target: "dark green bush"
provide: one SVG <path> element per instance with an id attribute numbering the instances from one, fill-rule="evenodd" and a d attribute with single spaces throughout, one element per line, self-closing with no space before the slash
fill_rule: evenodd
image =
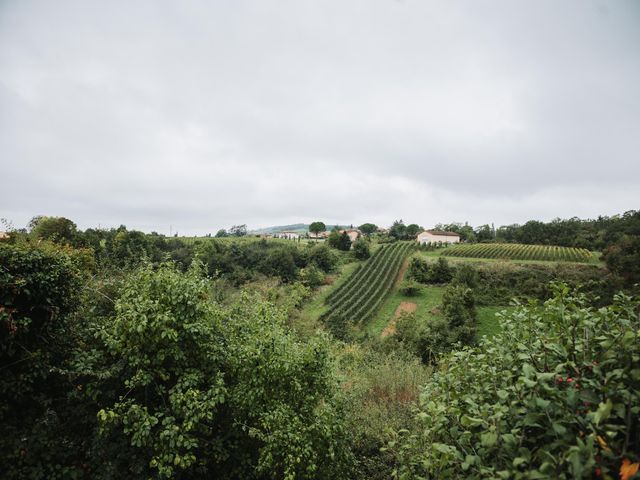
<path id="1" fill-rule="evenodd" d="M 400 459 L 399 479 L 426 478 L 497 478 L 532 479 L 617 478 L 621 465 L 640 461 L 640 321 L 638 300 L 620 294 L 612 306 L 594 312 L 583 295 L 573 296 L 565 285 L 555 287 L 555 296 L 541 308 L 535 305 L 523 307 L 502 320 L 502 331 L 494 337 L 482 339 L 479 347 L 467 347 L 441 360 L 440 368 L 423 389 L 417 430 L 411 435 L 401 433 L 399 442 L 389 445 Z"/>
<path id="2" fill-rule="evenodd" d="M 369 242 L 366 240 L 361 238 L 353 243 L 353 249 L 355 257 L 360 260 L 365 260 L 369 258 L 371 254 L 370 253 Z"/>
<path id="3" fill-rule="evenodd" d="M 243 297 L 228 310 L 208 300 L 208 284 L 195 269 L 186 275 L 164 265 L 157 272 L 147 267 L 135 273 L 121 290 L 114 320 L 105 323 L 98 334 L 100 342 L 93 351 L 78 360 L 78 368 L 88 376 L 86 388 L 102 407 L 97 417 L 105 443 L 119 446 L 118 453 L 103 459 L 103 469 L 131 473 L 133 477 L 234 478 L 334 478 L 343 476 L 348 465 L 349 451 L 346 445 L 325 341 L 317 338 L 305 343 L 295 340 L 284 327 L 286 316 L 283 311 L 255 297 Z"/>
<path id="4" fill-rule="evenodd" d="M 0 371 L 0 468 L 3 478 L 60 478 L 81 474 L 82 470 L 78 448 L 83 438 L 82 432 L 74 430 L 72 420 L 77 413 L 67 398 L 73 387 L 65 372 L 77 342 L 77 324 L 73 314 L 79 302 L 83 268 L 88 263 L 84 252 L 43 242 L 37 245 L 25 243 L 15 244 L 0 243 Z"/>

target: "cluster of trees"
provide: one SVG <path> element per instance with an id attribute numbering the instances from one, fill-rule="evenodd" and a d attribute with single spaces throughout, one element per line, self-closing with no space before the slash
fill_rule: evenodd
<path id="1" fill-rule="evenodd" d="M 351 460 L 326 338 L 316 337 L 302 342 L 285 327 L 286 312 L 256 296 L 244 297 L 226 307 L 211 300 L 211 285 L 198 262 L 185 274 L 168 263 L 153 267 L 148 264 L 130 272 L 115 289 L 107 291 L 84 270 L 83 252 L 45 242 L 39 244 L 3 242 L 0 246 L 0 385 L 0 466 L 3 478 L 227 478 L 347 478 Z"/>
<path id="2" fill-rule="evenodd" d="M 37 242 L 46 240 L 76 248 L 85 248 L 91 250 L 100 269 L 131 270 L 147 262 L 159 264 L 165 261 L 174 261 L 181 270 L 186 271 L 196 258 L 206 265 L 208 275 L 223 277 L 235 285 L 246 283 L 261 275 L 278 278 L 286 283 L 301 279 L 311 287 L 321 284 L 325 274 L 335 270 L 340 259 L 328 247 L 321 245 L 309 245 L 303 248 L 294 245 L 258 240 L 242 242 L 219 241 L 212 239 L 189 241 L 180 238 L 168 237 L 155 233 L 147 234 L 121 226 L 116 229 L 95 229 L 79 230 L 73 222 L 63 217 L 36 217 L 30 223 L 28 233 L 18 233 L 18 237 Z M 246 224 L 230 228 L 230 236 L 239 237 L 246 235 Z"/>
<path id="3" fill-rule="evenodd" d="M 523 301 L 530 299 L 545 301 L 553 295 L 550 283 L 562 281 L 573 288 L 579 288 L 594 299 L 594 305 L 600 306 L 610 304 L 613 300 L 614 294 L 625 286 L 624 279 L 597 265 L 579 264 L 526 264 L 481 263 L 467 264 L 451 264 L 441 255 L 435 262 L 429 262 L 421 258 L 415 257 L 411 259 L 407 273 L 408 278 L 421 284 L 447 284 L 451 282 L 461 283 L 473 289 L 477 302 L 482 305 L 508 305 L 513 298 Z"/>
<path id="4" fill-rule="evenodd" d="M 243 237 L 247 235 L 247 227 L 246 223 L 241 225 L 235 225 L 229 228 L 229 230 L 223 229 L 218 230 L 215 236 L 216 238 L 237 237 Z"/>
<path id="5" fill-rule="evenodd" d="M 310 478 L 626 478 L 640 459 L 638 438 L 640 301 L 613 292 L 634 278 L 618 277 L 595 265 L 462 265 L 413 259 L 409 268 L 412 289 L 425 283 L 446 285 L 438 319 L 425 326 L 409 313 L 398 320 L 396 335 L 344 345 L 328 335 L 291 330 L 291 311 L 258 294 L 240 290 L 218 302 L 219 277 L 240 285 L 261 275 L 282 280 L 262 282 L 285 290 L 314 282 L 337 266 L 338 252 L 324 244 L 299 245 L 257 240 L 190 242 L 121 229 L 79 231 L 72 222 L 56 219 L 43 223 L 35 222 L 29 233 L 0 242 L 0 470 L 4 478 L 96 478 Z M 502 318 L 502 333 L 475 346 L 476 306 L 506 302 L 513 296 L 547 300 Z M 639 251 L 633 241 L 609 255 L 621 271 L 626 271 Z M 601 298 L 596 300 L 571 293 L 569 286 L 548 284 L 559 278 Z M 364 237 L 353 244 L 354 256 L 370 246 Z M 371 287 L 360 299 L 379 298 Z M 410 247 L 408 242 L 382 248 Z"/>
<path id="6" fill-rule="evenodd" d="M 388 235 L 396 240 L 414 240 L 417 236 L 423 229 L 423 228 L 416 224 L 405 225 L 402 219 L 393 222 L 392 226 L 389 229 Z"/>

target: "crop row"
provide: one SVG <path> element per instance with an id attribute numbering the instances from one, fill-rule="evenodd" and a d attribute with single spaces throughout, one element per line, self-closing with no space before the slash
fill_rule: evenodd
<path id="1" fill-rule="evenodd" d="M 364 322 L 370 318 L 377 310 L 391 288 L 401 266 L 408 253 L 414 246 L 409 242 L 399 242 L 388 246 L 384 246 L 358 271 L 326 300 L 330 308 L 321 318 L 331 325 Z"/>
<path id="2" fill-rule="evenodd" d="M 365 280 L 378 272 L 385 262 L 388 257 L 392 255 L 395 250 L 401 246 L 400 243 L 383 246 L 358 270 L 351 275 L 349 279 L 329 296 L 324 302 L 328 305 L 334 306 L 340 304 L 353 293 L 356 288 Z"/>
<path id="3" fill-rule="evenodd" d="M 593 257 L 591 252 L 585 249 L 579 248 L 542 245 L 514 244 L 471 244 L 469 245 L 457 245 L 444 251 L 442 255 L 457 257 L 463 257 L 497 259 L 528 260 L 553 261 L 586 262 L 590 261 Z"/>

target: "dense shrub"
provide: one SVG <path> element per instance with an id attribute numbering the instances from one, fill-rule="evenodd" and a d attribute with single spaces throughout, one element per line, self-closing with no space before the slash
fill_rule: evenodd
<path id="1" fill-rule="evenodd" d="M 353 249 L 355 257 L 360 260 L 365 260 L 369 258 L 371 254 L 370 253 L 369 242 L 364 239 L 359 239 L 353 243 Z"/>
<path id="2" fill-rule="evenodd" d="M 554 298 L 546 302 L 543 308 L 534 305 L 521 308 L 502 320 L 502 331 L 494 337 L 483 339 L 479 347 L 463 349 L 442 360 L 441 367 L 426 384 L 421 397 L 418 430 L 390 447 L 399 455 L 401 466 L 398 477 L 405 479 L 420 478 L 615 478 L 623 465 L 629 466 L 640 459 L 640 368 L 640 330 L 639 301 L 622 295 L 617 296 L 615 305 L 595 311 L 588 307 L 584 295 L 572 296 L 566 286 L 557 286 Z"/>
<path id="3" fill-rule="evenodd" d="M 475 303 L 472 290 L 460 285 L 451 285 L 445 290 L 440 314 L 426 322 L 422 321 L 413 313 L 404 313 L 396 320 L 396 331 L 390 341 L 397 341 L 406 349 L 421 358 L 423 362 L 430 364 L 436 363 L 439 357 L 450 352 L 456 344 L 470 344 L 474 339 L 476 324 L 476 316 Z"/>
<path id="4" fill-rule="evenodd" d="M 603 256 L 608 268 L 613 272 L 622 277 L 627 285 L 632 285 L 635 283 L 640 283 L 640 234 L 633 236 L 624 236 L 617 242 L 609 247 L 604 251 Z"/>
<path id="5" fill-rule="evenodd" d="M 540 300 L 550 299 L 553 295 L 551 283 L 555 281 L 562 281 L 573 287 L 580 286 L 582 291 L 589 294 L 594 304 L 599 306 L 610 304 L 613 298 L 614 292 L 622 287 L 620 280 L 603 269 L 594 265 L 565 264 L 547 265 L 540 264 L 524 265 L 505 263 L 488 263 L 477 265 L 469 266 L 477 271 L 478 277 L 476 292 L 478 303 L 488 305 L 507 305 L 513 298 L 523 301 L 529 298 Z"/>
<path id="6" fill-rule="evenodd" d="M 333 478 L 343 476 L 348 465 L 348 449 L 341 443 L 344 439 L 325 342 L 319 339 L 303 344 L 288 334 L 283 325 L 285 317 L 282 311 L 256 298 L 243 298 L 228 310 L 208 301 L 208 284 L 194 268 L 187 276 L 165 266 L 156 271 L 146 267 L 134 274 L 124 287 L 116 305 L 116 315 L 112 322 L 106 322 L 97 335 L 102 341 L 95 350 L 78 361 L 78 368 L 88 377 L 86 388 L 101 406 L 98 418 L 106 443 L 121 445 L 118 453 L 103 459 L 103 469 L 130 473 L 135 479 L 150 476 L 192 478 Z"/>
<path id="7" fill-rule="evenodd" d="M 429 265 L 426 261 L 421 259 L 417 257 L 412 257 L 408 267 L 407 276 L 411 279 L 424 284 L 428 283 L 429 275 Z"/>
<path id="8" fill-rule="evenodd" d="M 421 285 L 417 282 L 413 280 L 409 279 L 402 282 L 399 288 L 400 293 L 405 296 L 411 297 L 416 296 L 420 293 L 422 289 Z"/>
<path id="9" fill-rule="evenodd" d="M 300 270 L 300 281 L 306 286 L 312 288 L 316 288 L 323 285 L 325 277 L 323 272 L 314 264 L 307 267 Z"/>
<path id="10" fill-rule="evenodd" d="M 447 259 L 443 257 L 439 257 L 435 263 L 430 263 L 418 257 L 413 257 L 410 263 L 408 271 L 409 278 L 410 278 L 420 283 L 431 284 L 441 284 L 450 282 L 453 277 L 454 270 L 449 265 Z"/>
<path id="11" fill-rule="evenodd" d="M 334 271 L 338 263 L 338 257 L 327 245 L 315 245 L 309 250 L 308 257 L 309 263 L 313 263 L 323 271 L 328 273 Z"/>
<path id="12" fill-rule="evenodd" d="M 3 478 L 60 478 L 80 473 L 82 469 L 75 461 L 78 457 L 77 448 L 83 436 L 68 423 L 76 414 L 67 397 L 71 386 L 64 372 L 75 347 L 77 326 L 73 315 L 79 300 L 83 269 L 90 261 L 85 252 L 46 243 L 35 245 L 26 243 L 12 244 L 0 243 L 0 375 L 0 466 Z"/>
<path id="13" fill-rule="evenodd" d="M 461 284 L 473 289 L 478 287 L 479 281 L 479 275 L 477 269 L 467 264 L 463 264 L 455 268 L 455 272 L 453 278 L 454 283 Z"/>

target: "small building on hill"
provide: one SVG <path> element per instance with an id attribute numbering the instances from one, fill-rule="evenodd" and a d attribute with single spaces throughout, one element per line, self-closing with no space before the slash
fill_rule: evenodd
<path id="1" fill-rule="evenodd" d="M 296 240 L 300 238 L 301 236 L 302 235 L 298 232 L 290 231 L 282 231 L 284 232 L 279 232 L 275 234 L 274 233 L 274 237 L 292 240 Z"/>
<path id="2" fill-rule="evenodd" d="M 10 236 L 8 232 L 0 231 L 0 240 L 9 239 Z"/>
<path id="3" fill-rule="evenodd" d="M 359 237 L 361 233 L 360 230 L 356 229 L 347 229 L 345 230 L 340 230 L 340 233 L 346 232 L 352 242 L 356 241 L 358 237 Z"/>
<path id="4" fill-rule="evenodd" d="M 321 240 L 325 239 L 329 236 L 330 232 L 326 231 L 324 231 L 316 234 L 312 232 L 309 232 L 309 239 Z"/>
<path id="5" fill-rule="evenodd" d="M 457 233 L 446 231 L 431 230 L 427 230 L 418 234 L 417 240 L 420 244 L 437 243 L 446 243 L 451 244 L 460 242 L 460 237 Z"/>

